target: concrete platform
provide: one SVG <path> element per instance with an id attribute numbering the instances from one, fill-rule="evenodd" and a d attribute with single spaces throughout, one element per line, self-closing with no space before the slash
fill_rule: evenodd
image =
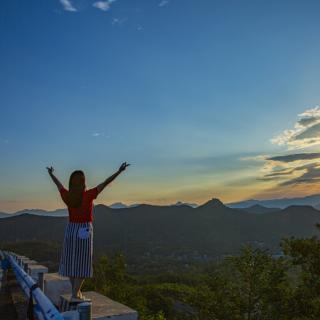
<path id="1" fill-rule="evenodd" d="M 82 294 L 87 298 L 91 300 L 92 304 L 92 319 L 95 320 L 138 320 L 138 313 L 134 310 L 99 293 L 92 291 L 87 291 Z M 65 309 L 70 304 L 71 294 L 61 295 L 61 304 Z M 60 310 L 63 311 L 68 311 L 66 310 Z"/>
<path id="2" fill-rule="evenodd" d="M 27 259 L 22 259 L 22 261 L 23 265 L 28 264 L 38 264 L 38 262 L 34 260 L 26 258 Z"/>
<path id="3" fill-rule="evenodd" d="M 28 274 L 36 281 L 38 281 L 39 273 L 48 273 L 48 268 L 42 265 L 38 264 L 32 264 L 28 266 Z"/>
<path id="4" fill-rule="evenodd" d="M 25 260 L 30 259 L 25 256 L 19 255 L 18 254 L 15 258 L 15 259 L 20 266 L 22 265 L 22 261 Z"/>
<path id="5" fill-rule="evenodd" d="M 45 273 L 44 276 L 44 292 L 51 301 L 58 307 L 60 302 L 60 296 L 66 294 L 71 294 L 72 290 L 71 284 L 69 279 L 70 278 L 61 276 L 57 273 Z"/>
<path id="6" fill-rule="evenodd" d="M 38 262 L 34 260 L 27 259 L 23 259 L 22 262 L 22 267 L 26 273 L 27 271 L 28 273 L 28 267 L 33 264 L 38 264 Z"/>

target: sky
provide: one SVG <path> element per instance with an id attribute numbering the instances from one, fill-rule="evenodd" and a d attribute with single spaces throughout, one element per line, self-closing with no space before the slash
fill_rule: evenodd
<path id="1" fill-rule="evenodd" d="M 132 164 L 99 195 L 95 202 L 109 205 L 115 202 L 132 203 L 169 204 L 179 201 L 201 204 L 214 197 L 229 202 L 253 198 L 259 199 L 289 197 L 319 193 L 318 182 L 320 178 L 320 94 L 319 85 L 320 63 L 320 41 L 319 1 L 171 0 L 37 0 L 23 1 L 0 1 L 0 153 L 0 211 L 13 212 L 28 208 L 51 210 L 65 207 L 45 167 L 53 166 L 55 175 L 67 187 L 70 174 L 75 170 L 84 170 L 88 189 L 94 187 L 116 171 L 124 160 Z"/>

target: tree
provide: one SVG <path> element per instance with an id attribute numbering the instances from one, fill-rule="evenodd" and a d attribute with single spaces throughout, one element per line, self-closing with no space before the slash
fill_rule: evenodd
<path id="1" fill-rule="evenodd" d="M 230 280 L 232 281 L 232 290 L 231 294 L 235 304 L 234 309 L 234 319 L 258 320 L 279 319 L 289 319 L 287 316 L 287 311 L 289 307 L 290 288 L 287 277 L 287 272 L 288 266 L 285 259 L 274 259 L 268 250 L 254 249 L 249 245 L 242 246 L 240 255 L 229 258 L 231 264 L 234 269 L 234 273 Z"/>
<path id="2" fill-rule="evenodd" d="M 292 319 L 320 319 L 320 242 L 318 237 L 314 236 L 313 237 L 298 239 L 294 237 L 284 239 L 281 244 L 284 252 L 289 258 L 291 263 L 294 268 L 291 274 L 291 280 L 295 287 L 294 294 L 292 298 L 291 309 L 291 313 Z M 319 225 L 317 225 L 317 226 L 319 230 Z"/>

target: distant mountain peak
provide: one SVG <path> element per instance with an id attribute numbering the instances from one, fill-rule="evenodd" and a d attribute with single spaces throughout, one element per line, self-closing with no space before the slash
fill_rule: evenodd
<path id="1" fill-rule="evenodd" d="M 212 198 L 212 199 L 208 201 L 199 207 L 203 207 L 220 208 L 225 207 L 225 205 L 217 198 Z"/>
<path id="2" fill-rule="evenodd" d="M 116 202 L 112 204 L 109 206 L 109 207 L 113 209 L 117 209 L 128 208 L 128 207 L 127 205 L 122 203 L 123 202 Z"/>

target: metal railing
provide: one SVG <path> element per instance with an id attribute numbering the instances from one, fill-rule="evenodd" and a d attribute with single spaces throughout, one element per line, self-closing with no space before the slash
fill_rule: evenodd
<path id="1" fill-rule="evenodd" d="M 9 261 L 15 274 L 17 280 L 24 292 L 30 299 L 30 289 L 32 289 L 32 296 L 35 302 L 34 309 L 34 313 L 37 319 L 42 320 L 64 320 L 64 318 L 56 308 L 51 301 L 43 292 L 37 285 L 37 284 L 21 267 L 17 262 L 14 255 L 9 252 L 4 252 L 4 255 Z"/>

